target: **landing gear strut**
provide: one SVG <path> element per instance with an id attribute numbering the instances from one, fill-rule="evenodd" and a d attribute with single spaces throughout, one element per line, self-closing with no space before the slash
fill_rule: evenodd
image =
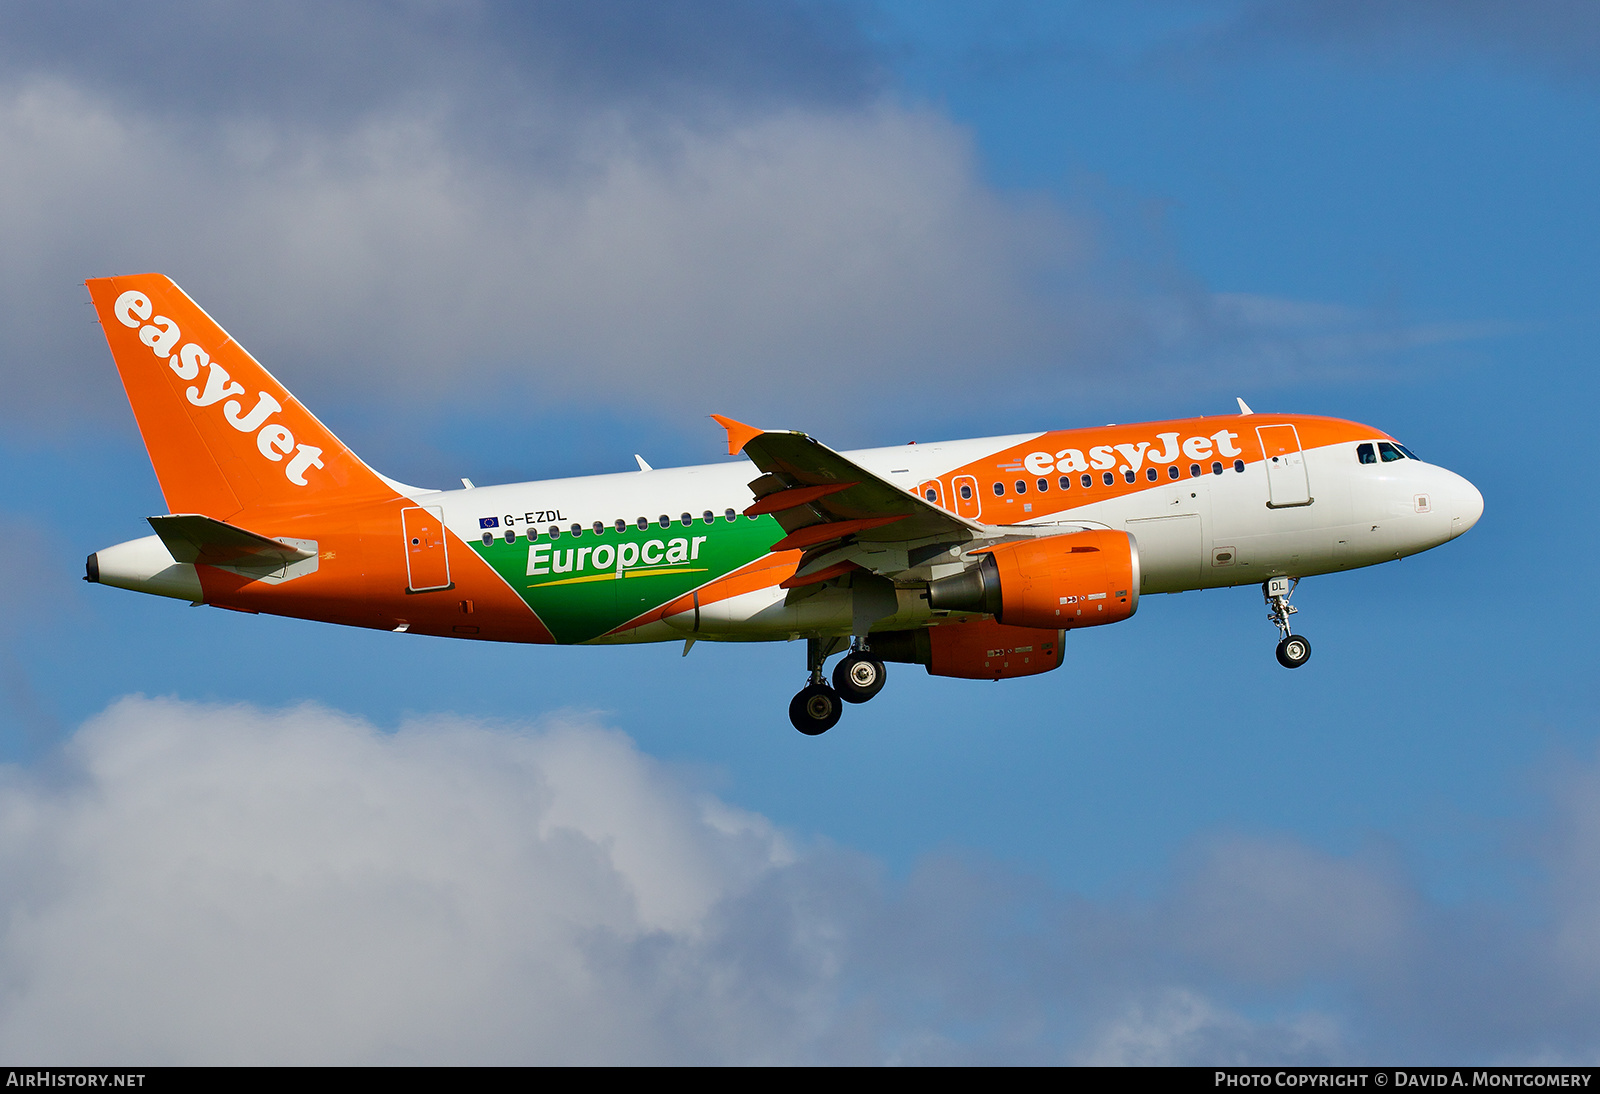
<path id="1" fill-rule="evenodd" d="M 1306 663 L 1311 655 L 1311 645 L 1306 638 L 1291 633 L 1289 617 L 1297 612 L 1297 608 L 1288 603 L 1298 582 L 1299 578 L 1273 577 L 1263 584 L 1263 596 L 1269 608 L 1268 618 L 1279 630 L 1282 637 L 1276 648 L 1276 656 L 1279 663 L 1287 668 L 1297 668 Z"/>
<path id="2" fill-rule="evenodd" d="M 883 663 L 869 652 L 865 640 L 856 641 L 852 650 L 836 665 L 832 675 L 832 687 L 826 682 L 823 670 L 824 662 L 843 645 L 845 639 L 839 637 L 813 638 L 807 640 L 809 684 L 795 695 L 790 704 L 790 719 L 795 728 L 806 735 L 818 735 L 833 727 L 840 719 L 845 702 L 856 704 L 867 702 L 881 691 L 886 681 L 886 669 Z"/>
<path id="3" fill-rule="evenodd" d="M 820 735 L 838 723 L 843 709 L 840 693 L 826 683 L 823 674 L 823 665 L 827 656 L 833 652 L 839 640 L 834 638 L 824 639 L 813 637 L 807 639 L 807 652 L 809 683 L 791 699 L 789 710 L 791 722 L 801 733 L 808 735 Z"/>

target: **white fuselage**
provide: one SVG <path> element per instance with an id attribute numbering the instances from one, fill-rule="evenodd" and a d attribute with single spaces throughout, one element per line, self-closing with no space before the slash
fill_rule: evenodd
<path id="1" fill-rule="evenodd" d="M 1449 470 L 1414 459 L 1361 464 L 1354 443 L 1341 443 L 1304 451 L 1309 503 L 1273 508 L 1265 460 L 1151 486 L 1138 492 L 1084 503 L 1036 517 L 1027 497 L 1006 497 L 1002 519 L 988 522 L 1036 535 L 1053 527 L 1103 527 L 1128 531 L 1137 539 L 1145 594 L 1258 583 L 1277 575 L 1300 577 L 1380 563 L 1439 546 L 1472 527 L 1483 510 L 1482 496 L 1467 480 Z M 415 494 L 420 504 L 439 507 L 449 528 L 466 541 L 481 537 L 480 520 L 495 515 L 501 523 L 494 536 L 509 530 L 547 540 L 551 525 L 570 535 L 570 527 L 667 522 L 673 529 L 733 519 L 749 504 L 753 469 L 743 461 Z M 849 631 L 851 611 L 848 591 L 827 590 L 794 603 L 782 588 L 768 587 L 723 600 L 700 611 L 694 630 L 699 637 L 732 640 L 780 639 L 815 631 Z M 856 450 L 845 457 L 907 491 L 992 453 L 1027 442 L 1034 434 Z M 596 641 L 628 642 L 679 639 L 690 628 L 686 619 L 671 617 Z M 935 614 L 921 595 L 902 589 L 899 611 L 874 629 L 925 626 Z"/>

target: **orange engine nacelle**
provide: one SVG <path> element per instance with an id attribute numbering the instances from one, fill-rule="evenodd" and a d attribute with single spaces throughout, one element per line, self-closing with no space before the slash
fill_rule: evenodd
<path id="1" fill-rule="evenodd" d="M 1063 630 L 1010 626 L 987 619 L 975 619 L 916 630 L 872 634 L 870 651 L 882 660 L 923 664 L 931 675 L 972 679 L 999 679 L 1034 675 L 1053 670 L 1063 663 Z"/>
<path id="2" fill-rule="evenodd" d="M 1137 546 L 1129 533 L 1107 530 L 1091 530 L 1008 543 L 986 550 L 979 564 L 966 572 L 929 583 L 929 603 L 933 609 L 987 613 L 1006 625 L 1034 628 L 1075 628 L 1119 622 L 1136 612 L 1140 581 Z"/>

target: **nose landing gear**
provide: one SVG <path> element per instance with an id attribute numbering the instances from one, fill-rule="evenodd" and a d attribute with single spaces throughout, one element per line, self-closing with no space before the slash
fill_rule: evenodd
<path id="1" fill-rule="evenodd" d="M 807 644 L 809 683 L 791 701 L 789 711 L 791 722 L 801 733 L 814 736 L 825 732 L 837 724 L 842 714 L 844 702 L 863 703 L 878 695 L 886 681 L 886 669 L 883 662 L 871 656 L 863 641 L 835 666 L 832 687 L 824 680 L 823 663 L 845 640 L 838 638 L 812 638 Z"/>
<path id="2" fill-rule="evenodd" d="M 1282 637 L 1276 648 L 1276 657 L 1279 663 L 1287 668 L 1298 668 L 1307 662 L 1311 654 L 1311 644 L 1302 636 L 1292 634 L 1288 618 L 1298 610 L 1288 602 L 1298 582 L 1299 578 L 1273 577 L 1263 584 L 1263 596 L 1269 608 L 1268 619 L 1278 628 Z"/>

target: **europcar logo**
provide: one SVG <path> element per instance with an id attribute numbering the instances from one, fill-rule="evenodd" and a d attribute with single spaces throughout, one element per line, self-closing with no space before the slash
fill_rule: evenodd
<path id="1" fill-rule="evenodd" d="M 616 544 L 602 543 L 596 546 L 579 546 L 563 549 L 547 542 L 530 543 L 526 576 L 592 572 L 588 575 L 540 582 L 541 586 L 670 573 L 701 572 L 704 568 L 689 565 L 699 560 L 700 548 L 710 537 L 702 535 L 664 539 L 651 539 L 641 542 L 626 541 Z"/>
<path id="2" fill-rule="evenodd" d="M 166 362 L 179 379 L 196 380 L 203 368 L 207 370 L 203 386 L 187 387 L 186 398 L 195 407 L 210 407 L 222 401 L 222 413 L 230 426 L 243 433 L 255 433 L 256 448 L 265 459 L 278 463 L 290 457 L 284 468 L 286 479 L 297 486 L 309 485 L 304 473 L 310 468 L 322 468 L 322 448 L 297 443 L 288 427 L 268 420 L 284 408 L 270 393 L 258 392 L 254 406 L 246 414 L 237 396 L 245 396 L 245 387 L 232 379 L 224 368 L 211 360 L 206 350 L 192 342 L 186 343 L 174 354 L 182 335 L 176 322 L 166 316 L 152 315 L 153 307 L 147 295 L 131 289 L 118 297 L 112 310 L 117 320 L 130 329 L 138 329 L 140 341 L 151 348 L 156 357 Z"/>

